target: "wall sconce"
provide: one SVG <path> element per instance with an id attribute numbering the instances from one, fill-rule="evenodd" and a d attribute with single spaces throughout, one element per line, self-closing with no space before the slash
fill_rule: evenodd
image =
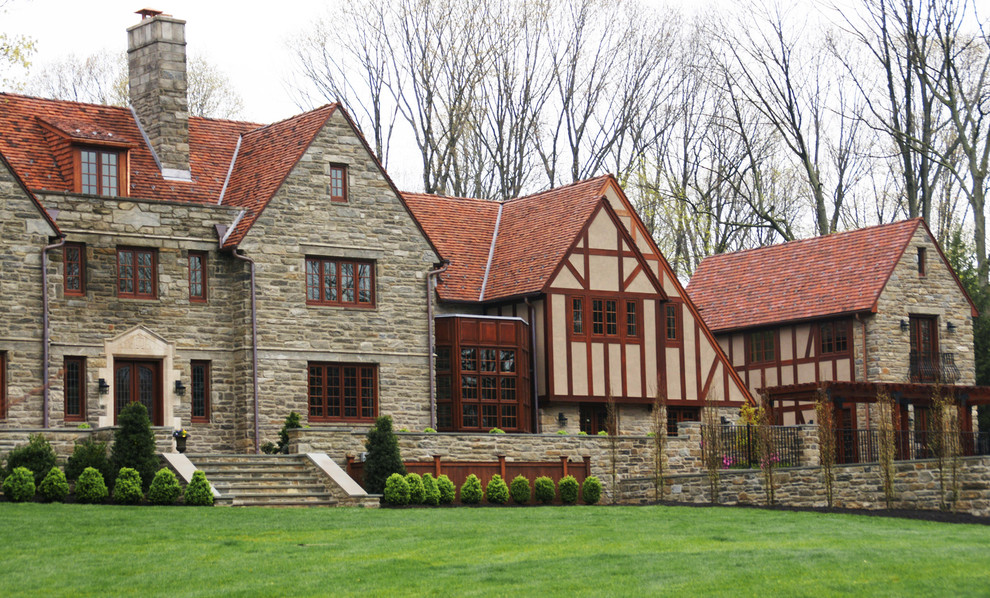
<path id="1" fill-rule="evenodd" d="M 947 329 L 948 333 L 955 333 L 956 329 L 957 328 L 955 324 L 950 321 L 948 322 L 947 323 Z"/>
<path id="2" fill-rule="evenodd" d="M 176 380 L 174 388 L 176 395 L 182 396 L 185 394 L 186 388 L 181 380 Z"/>
<path id="3" fill-rule="evenodd" d="M 903 332 L 908 331 L 909 327 L 909 325 L 907 321 L 901 318 L 900 323 L 900 330 Z"/>
<path id="4" fill-rule="evenodd" d="M 567 418 L 563 412 L 559 412 L 557 418 L 557 422 L 561 427 L 565 426 L 567 422 Z"/>
<path id="5" fill-rule="evenodd" d="M 109 385 L 104 378 L 99 378 L 98 383 L 99 394 L 104 395 L 108 394 L 110 389 Z"/>

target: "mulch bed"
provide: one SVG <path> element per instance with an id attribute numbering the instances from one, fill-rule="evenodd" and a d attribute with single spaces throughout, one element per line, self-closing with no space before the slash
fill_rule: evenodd
<path id="1" fill-rule="evenodd" d="M 802 507 L 779 505 L 770 506 L 745 504 L 723 505 L 714 505 L 707 503 L 694 503 L 664 501 L 657 503 L 651 503 L 666 506 L 739 508 L 797 512 L 810 512 L 828 514 L 844 514 L 909 519 L 948 523 L 978 524 L 990 526 L 990 517 L 980 517 L 967 513 L 930 510 L 896 509 L 860 509 L 813 507 Z"/>

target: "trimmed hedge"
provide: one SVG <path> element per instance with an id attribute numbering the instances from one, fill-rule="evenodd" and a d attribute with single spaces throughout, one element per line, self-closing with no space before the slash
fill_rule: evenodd
<path id="1" fill-rule="evenodd" d="M 488 502 L 492 504 L 496 504 L 500 505 L 508 502 L 509 496 L 509 490 L 504 480 L 499 474 L 494 474 L 485 489 L 485 497 Z"/>
<path id="2" fill-rule="evenodd" d="M 439 500 L 440 504 L 450 504 L 456 499 L 456 487 L 446 474 L 441 474 L 437 481 L 437 486 L 439 493 Z"/>
<path id="3" fill-rule="evenodd" d="M 69 486 L 65 474 L 57 467 L 52 467 L 47 474 L 38 488 L 38 493 L 45 502 L 63 502 L 69 493 Z"/>
<path id="4" fill-rule="evenodd" d="M 408 473 L 406 476 L 406 480 L 409 486 L 409 504 L 419 505 L 424 503 L 425 497 L 425 491 L 422 478 L 419 474 L 413 473 Z"/>
<path id="5" fill-rule="evenodd" d="M 101 503 L 108 497 L 108 490 L 102 475 L 98 470 L 92 467 L 87 467 L 80 475 L 76 483 L 75 490 L 76 500 L 81 503 L 96 504 Z"/>
<path id="6" fill-rule="evenodd" d="M 214 503 L 214 497 L 209 483 L 204 472 L 200 470 L 196 470 L 192 478 L 185 491 L 184 499 L 185 505 L 198 506 L 212 506 Z"/>
<path id="7" fill-rule="evenodd" d="M 77 480 L 81 473 L 88 467 L 92 467 L 96 469 L 103 475 L 104 479 L 110 479 L 113 473 L 111 464 L 107 455 L 107 443 L 95 441 L 91 437 L 75 444 L 73 452 L 66 463 L 65 474 L 68 480 Z"/>
<path id="8" fill-rule="evenodd" d="M 14 448 L 7 456 L 6 475 L 10 476 L 17 467 L 25 467 L 32 472 L 35 488 L 39 485 L 52 467 L 56 467 L 56 454 L 46 438 L 41 434 L 34 434 L 29 436 L 28 444 Z"/>
<path id="9" fill-rule="evenodd" d="M 162 468 L 156 474 L 149 489 L 148 498 L 149 502 L 156 505 L 170 505 L 175 504 L 181 494 L 182 488 L 175 475 L 169 468 Z"/>
<path id="10" fill-rule="evenodd" d="M 397 473 L 392 473 L 386 480 L 383 494 L 383 498 L 386 504 L 397 506 L 401 506 L 409 504 L 410 498 L 410 490 L 407 478 L 401 474 Z"/>
<path id="11" fill-rule="evenodd" d="M 466 479 L 460 490 L 460 499 L 463 504 L 480 504 L 482 497 L 482 488 L 480 480 L 475 474 L 470 474 Z"/>
<path id="12" fill-rule="evenodd" d="M 440 493 L 435 478 L 429 473 L 427 473 L 422 476 L 422 480 L 424 489 L 424 499 L 423 504 L 430 506 L 438 506 L 440 499 Z"/>
<path id="13" fill-rule="evenodd" d="M 33 499 L 36 490 L 35 477 L 31 470 L 25 467 L 21 466 L 13 469 L 10 474 L 3 481 L 2 488 L 4 494 L 11 502 L 24 502 Z"/>
<path id="14" fill-rule="evenodd" d="M 591 505 L 596 504 L 600 501 L 602 490 L 602 485 L 599 479 L 594 476 L 589 476 L 584 481 L 582 487 L 582 498 L 585 503 Z"/>
<path id="15" fill-rule="evenodd" d="M 561 499 L 564 504 L 574 504 L 578 501 L 579 485 L 576 479 L 570 475 L 562 477 L 558 485 Z"/>
<path id="16" fill-rule="evenodd" d="M 556 491 L 555 485 L 552 479 L 546 476 L 542 476 L 535 479 L 534 490 L 535 499 L 544 504 L 548 504 L 552 503 L 555 497 Z"/>
<path id="17" fill-rule="evenodd" d="M 114 486 L 113 495 L 113 499 L 117 504 L 130 505 L 135 505 L 141 502 L 144 497 L 141 488 L 141 478 L 139 473 L 134 468 L 122 467 L 118 473 Z"/>
<path id="18" fill-rule="evenodd" d="M 530 483 L 527 477 L 520 474 L 513 479 L 510 486 L 510 493 L 514 502 L 517 504 L 526 504 L 530 501 L 531 493 Z"/>

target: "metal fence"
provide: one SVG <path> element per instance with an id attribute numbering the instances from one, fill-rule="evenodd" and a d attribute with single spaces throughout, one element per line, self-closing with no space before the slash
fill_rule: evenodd
<path id="1" fill-rule="evenodd" d="M 760 445 L 758 427 L 751 425 L 725 425 L 719 427 L 719 445 L 723 468 L 759 468 L 761 463 Z M 768 458 L 776 467 L 801 466 L 801 446 L 798 427 L 780 426 L 772 426 L 769 430 L 769 447 Z"/>
<path id="2" fill-rule="evenodd" d="M 836 462 L 842 464 L 879 462 L 879 430 L 875 429 L 837 429 Z M 936 457 L 938 438 L 935 432 L 924 430 L 900 430 L 894 432 L 895 460 L 927 459 Z M 956 445 L 961 456 L 990 455 L 990 430 L 981 432 L 961 432 L 956 436 L 945 436 L 944 441 L 946 446 Z"/>

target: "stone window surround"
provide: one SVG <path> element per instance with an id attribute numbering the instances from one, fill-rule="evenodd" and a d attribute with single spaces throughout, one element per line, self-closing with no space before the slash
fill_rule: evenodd
<path id="1" fill-rule="evenodd" d="M 82 422 L 86 421 L 87 382 L 86 369 L 86 358 L 81 356 L 70 356 L 66 355 L 63 359 L 63 413 L 65 422 L 76 421 Z M 69 374 L 70 364 L 76 364 L 77 370 L 77 377 L 75 381 L 75 391 L 78 396 L 79 409 L 77 413 L 70 413 L 69 408 L 69 403 L 70 381 Z"/>
<path id="2" fill-rule="evenodd" d="M 375 309 L 377 305 L 377 261 L 366 259 L 346 257 L 329 257 L 314 255 L 305 256 L 306 304 L 312 306 L 330 306 L 363 309 Z M 327 262 L 335 264 L 337 281 L 337 300 L 327 299 L 325 295 L 324 266 Z M 342 267 L 345 263 L 353 266 L 352 277 L 353 301 L 347 301 L 343 300 Z M 360 301 L 360 279 L 359 272 L 362 265 L 370 266 L 370 301 Z M 313 262 L 319 267 L 316 273 L 319 279 L 318 285 L 315 287 L 319 294 L 319 299 L 311 299 L 309 293 L 312 287 L 309 283 L 309 267 Z"/>
<path id="3" fill-rule="evenodd" d="M 193 423 L 209 423 L 211 419 L 211 362 L 207 360 L 191 360 L 190 365 L 190 383 L 188 384 L 190 396 L 190 418 Z M 202 389 L 203 415 L 196 415 L 197 390 L 196 378 L 198 369 L 202 369 Z"/>
<path id="4" fill-rule="evenodd" d="M 367 362 L 311 362 L 307 363 L 306 373 L 307 377 L 307 420 L 314 422 L 360 422 L 373 423 L 379 412 L 379 377 L 378 364 Z M 342 370 L 349 367 L 356 368 L 356 416 L 345 416 L 344 378 Z M 321 407 L 325 410 L 323 415 L 312 415 L 311 410 L 312 400 L 310 380 L 310 373 L 313 368 L 319 368 L 321 372 L 321 392 L 323 392 Z M 329 386 L 329 373 L 331 369 L 338 369 L 339 392 L 339 415 L 329 415 L 330 402 L 328 394 Z M 370 377 L 372 384 L 372 413 L 370 417 L 362 415 L 363 408 L 361 395 L 362 387 L 362 382 L 366 377 L 367 372 L 361 372 L 362 369 L 370 370 Z"/>
<path id="5" fill-rule="evenodd" d="M 115 359 L 139 359 L 161 362 L 162 394 L 162 420 L 164 425 L 181 428 L 181 419 L 174 415 L 181 398 L 174 392 L 175 382 L 181 379 L 181 371 L 175 368 L 175 345 L 140 324 L 111 339 L 104 340 L 104 352 L 106 365 L 97 371 L 98 378 L 103 378 L 109 385 L 108 394 L 100 395 L 98 400 L 103 414 L 98 419 L 98 427 L 112 427 L 114 423 L 114 383 Z"/>

